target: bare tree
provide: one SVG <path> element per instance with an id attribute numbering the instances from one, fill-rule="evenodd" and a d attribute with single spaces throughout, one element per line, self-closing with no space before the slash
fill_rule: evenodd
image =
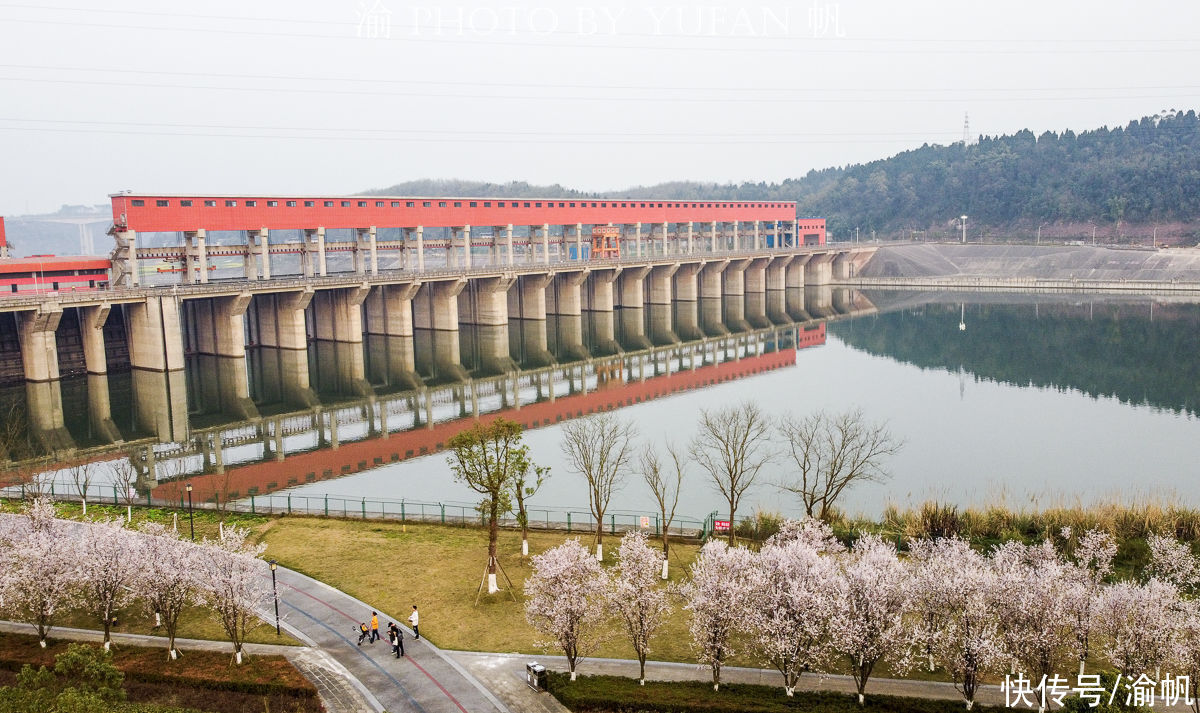
<path id="1" fill-rule="evenodd" d="M 860 482 L 882 482 L 889 477 L 883 467 L 884 461 L 902 448 L 903 441 L 894 437 L 883 423 L 868 422 L 860 409 L 852 409 L 837 415 L 821 410 L 802 418 L 789 414 L 780 419 L 780 429 L 787 443 L 787 452 L 797 468 L 792 480 L 780 484 L 781 489 L 799 495 L 808 516 L 827 521 L 837 500 L 846 489 Z"/>
<path id="2" fill-rule="evenodd" d="M 688 461 L 686 455 L 673 444 L 667 443 L 667 451 L 671 461 L 671 465 L 664 465 L 656 448 L 649 444 L 644 447 L 640 457 L 640 471 L 646 484 L 650 489 L 658 505 L 662 526 L 661 536 L 663 553 L 662 578 L 667 580 L 669 567 L 669 531 L 674 518 Z"/>
<path id="3" fill-rule="evenodd" d="M 90 487 L 96 473 L 95 463 L 84 461 L 70 466 L 68 472 L 74 492 L 79 495 L 82 509 L 82 513 L 85 517 L 87 513 L 87 500 Z"/>
<path id="4" fill-rule="evenodd" d="M 739 405 L 701 411 L 699 431 L 690 444 L 689 451 L 693 460 L 710 475 L 715 486 L 725 498 L 729 507 L 729 541 L 731 545 L 735 542 L 734 517 L 741 498 L 753 486 L 761 468 L 775 457 L 769 442 L 771 421 L 756 404 L 746 401 Z"/>
<path id="5" fill-rule="evenodd" d="M 515 476 L 512 484 L 513 488 L 513 499 L 517 506 L 517 520 L 522 532 L 522 556 L 528 556 L 528 517 L 526 501 L 535 495 L 550 474 L 550 468 L 545 466 L 535 466 L 531 464 L 524 472 Z"/>
<path id="6" fill-rule="evenodd" d="M 564 425 L 562 450 L 572 470 L 584 476 L 588 484 L 589 505 L 596 522 L 596 556 L 598 560 L 603 560 L 603 518 L 615 490 L 623 482 L 632 453 L 633 429 L 630 423 L 621 421 L 612 413 L 599 413 L 568 422 Z"/>
<path id="7" fill-rule="evenodd" d="M 127 511 L 127 524 L 132 522 L 132 506 L 137 498 L 136 487 L 138 471 L 132 460 L 132 455 L 115 460 L 110 463 L 110 482 L 120 502 L 126 505 Z"/>

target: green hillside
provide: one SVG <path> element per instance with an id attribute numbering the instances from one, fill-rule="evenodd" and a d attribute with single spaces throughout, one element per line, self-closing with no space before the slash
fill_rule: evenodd
<path id="1" fill-rule="evenodd" d="M 882 236 L 907 236 L 912 229 L 949 233 L 958 214 L 969 213 L 973 226 L 1006 227 L 1090 223 L 1119 228 L 1119 223 L 1190 223 L 1200 217 L 1200 124 L 1195 111 L 1172 111 L 1131 122 L 1123 127 L 1035 135 L 1027 129 L 1008 136 L 981 137 L 978 143 L 925 146 L 870 163 L 810 171 L 806 176 L 777 183 L 711 184 L 679 181 L 606 192 L 607 196 L 768 200 L 796 200 L 801 215 L 825 216 L 837 236 L 845 236 L 858 227 L 865 235 L 874 230 Z M 371 193 L 432 195 L 531 196 L 563 197 L 589 195 L 559 186 L 422 180 L 397 185 Z M 1181 232 L 1194 234 L 1194 226 Z"/>

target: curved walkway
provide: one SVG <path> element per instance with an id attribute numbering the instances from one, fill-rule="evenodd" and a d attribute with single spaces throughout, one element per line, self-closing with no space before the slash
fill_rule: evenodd
<path id="1" fill-rule="evenodd" d="M 300 573 L 280 567 L 277 571 L 280 614 L 289 626 L 342 666 L 370 692 L 370 704 L 375 711 L 427 713 L 512 713 L 509 708 L 461 665 L 425 639 L 415 640 L 405 624 L 405 657 L 393 657 L 386 638 L 371 644 L 356 645 L 358 622 L 369 621 L 371 611 L 379 612 L 381 635 L 386 635 L 386 622 L 407 623 L 407 613 L 386 612 Z"/>

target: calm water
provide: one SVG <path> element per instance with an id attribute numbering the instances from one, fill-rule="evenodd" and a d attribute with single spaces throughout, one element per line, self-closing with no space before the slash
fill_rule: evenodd
<path id="1" fill-rule="evenodd" d="M 1152 305 L 1152 299 L 1112 302 L 1079 297 L 991 295 L 942 298 L 908 293 L 899 295 L 867 295 L 883 309 L 906 303 L 920 306 L 829 324 L 826 344 L 797 351 L 796 366 L 624 408 L 620 414 L 634 423 L 643 442 L 685 441 L 694 431 L 695 414 L 701 409 L 750 398 L 771 413 L 859 407 L 873 420 L 886 420 L 907 445 L 890 463 L 891 480 L 884 484 L 867 484 L 845 495 L 849 510 L 877 514 L 886 503 L 910 504 L 933 498 L 965 504 L 1004 500 L 1014 506 L 1153 495 L 1200 504 L 1196 488 L 1200 457 L 1200 426 L 1194 415 L 1200 403 L 1200 305 Z M 470 500 L 470 492 L 452 482 L 445 455 L 433 455 L 342 479 L 297 488 L 295 492 L 458 500 Z M 527 434 L 535 460 L 552 468 L 553 476 L 534 500 L 542 506 L 586 505 L 582 477 L 569 471 L 559 449 L 560 427 L 550 426 Z M 764 471 L 746 506 L 797 513 L 796 503 L 772 484 L 787 478 L 786 461 Z M 699 516 L 721 507 L 721 501 L 700 472 L 692 472 L 679 510 Z M 630 509 L 646 508 L 650 492 L 632 475 L 613 506 Z"/>
<path id="2" fill-rule="evenodd" d="M 418 455 L 477 412 L 523 408 L 524 419 L 539 408 L 549 424 L 526 433 L 534 459 L 553 473 L 533 502 L 539 507 L 587 509 L 582 477 L 569 471 L 559 449 L 560 428 L 553 420 L 598 397 L 630 402 L 617 412 L 634 423 L 642 443 L 686 442 L 700 410 L 749 398 L 772 414 L 858 407 L 872 420 L 885 421 L 907 445 L 888 465 L 892 478 L 847 492 L 843 508 L 875 515 L 889 502 L 905 505 L 932 499 L 971 505 L 1002 500 L 1013 506 L 1149 496 L 1200 505 L 1196 487 L 1200 448 L 1200 305 L 1150 298 L 999 294 L 938 296 L 907 292 L 788 297 L 786 320 L 759 305 L 729 303 L 616 315 L 612 326 L 590 320 L 510 325 L 499 333 L 465 330 L 457 344 L 418 334 L 414 340 L 368 344 L 365 379 L 347 379 L 337 349 L 314 350 L 310 363 L 319 408 L 300 409 L 288 395 L 287 368 L 261 349 L 247 361 L 248 398 L 236 398 L 219 385 L 232 370 L 194 358 L 185 377 L 174 380 L 137 374 L 64 382 L 59 392 L 13 388 L 3 394 L 9 418 L 28 422 L 27 451 L 46 450 L 47 432 L 115 456 L 129 454 L 159 475 L 155 496 L 174 497 L 168 478 L 221 483 L 235 496 L 272 492 L 472 503 L 475 494 L 453 482 L 445 454 Z M 797 514 L 798 506 L 774 485 L 789 476 L 782 459 L 765 470 L 743 506 Z M 724 506 L 701 472 L 690 473 L 679 511 L 699 519 Z M 632 511 L 653 509 L 648 490 L 633 473 L 612 507 Z M 726 373 L 760 372 L 693 389 L 687 380 L 724 369 Z M 110 398 L 111 424 L 95 418 L 99 393 Z M 409 449 L 417 456 L 391 464 L 391 452 L 403 457 Z M 114 430 L 125 442 L 105 447 Z"/>

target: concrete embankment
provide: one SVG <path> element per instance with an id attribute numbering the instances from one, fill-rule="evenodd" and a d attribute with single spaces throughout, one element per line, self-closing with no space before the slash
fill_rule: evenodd
<path id="1" fill-rule="evenodd" d="M 931 244 L 884 245 L 849 283 L 864 286 L 991 288 L 1000 289 L 1050 289 L 1073 290 L 1094 289 L 1128 291 L 1200 291 L 1200 249 L 1139 249 L 1079 246 L 986 245 Z"/>

